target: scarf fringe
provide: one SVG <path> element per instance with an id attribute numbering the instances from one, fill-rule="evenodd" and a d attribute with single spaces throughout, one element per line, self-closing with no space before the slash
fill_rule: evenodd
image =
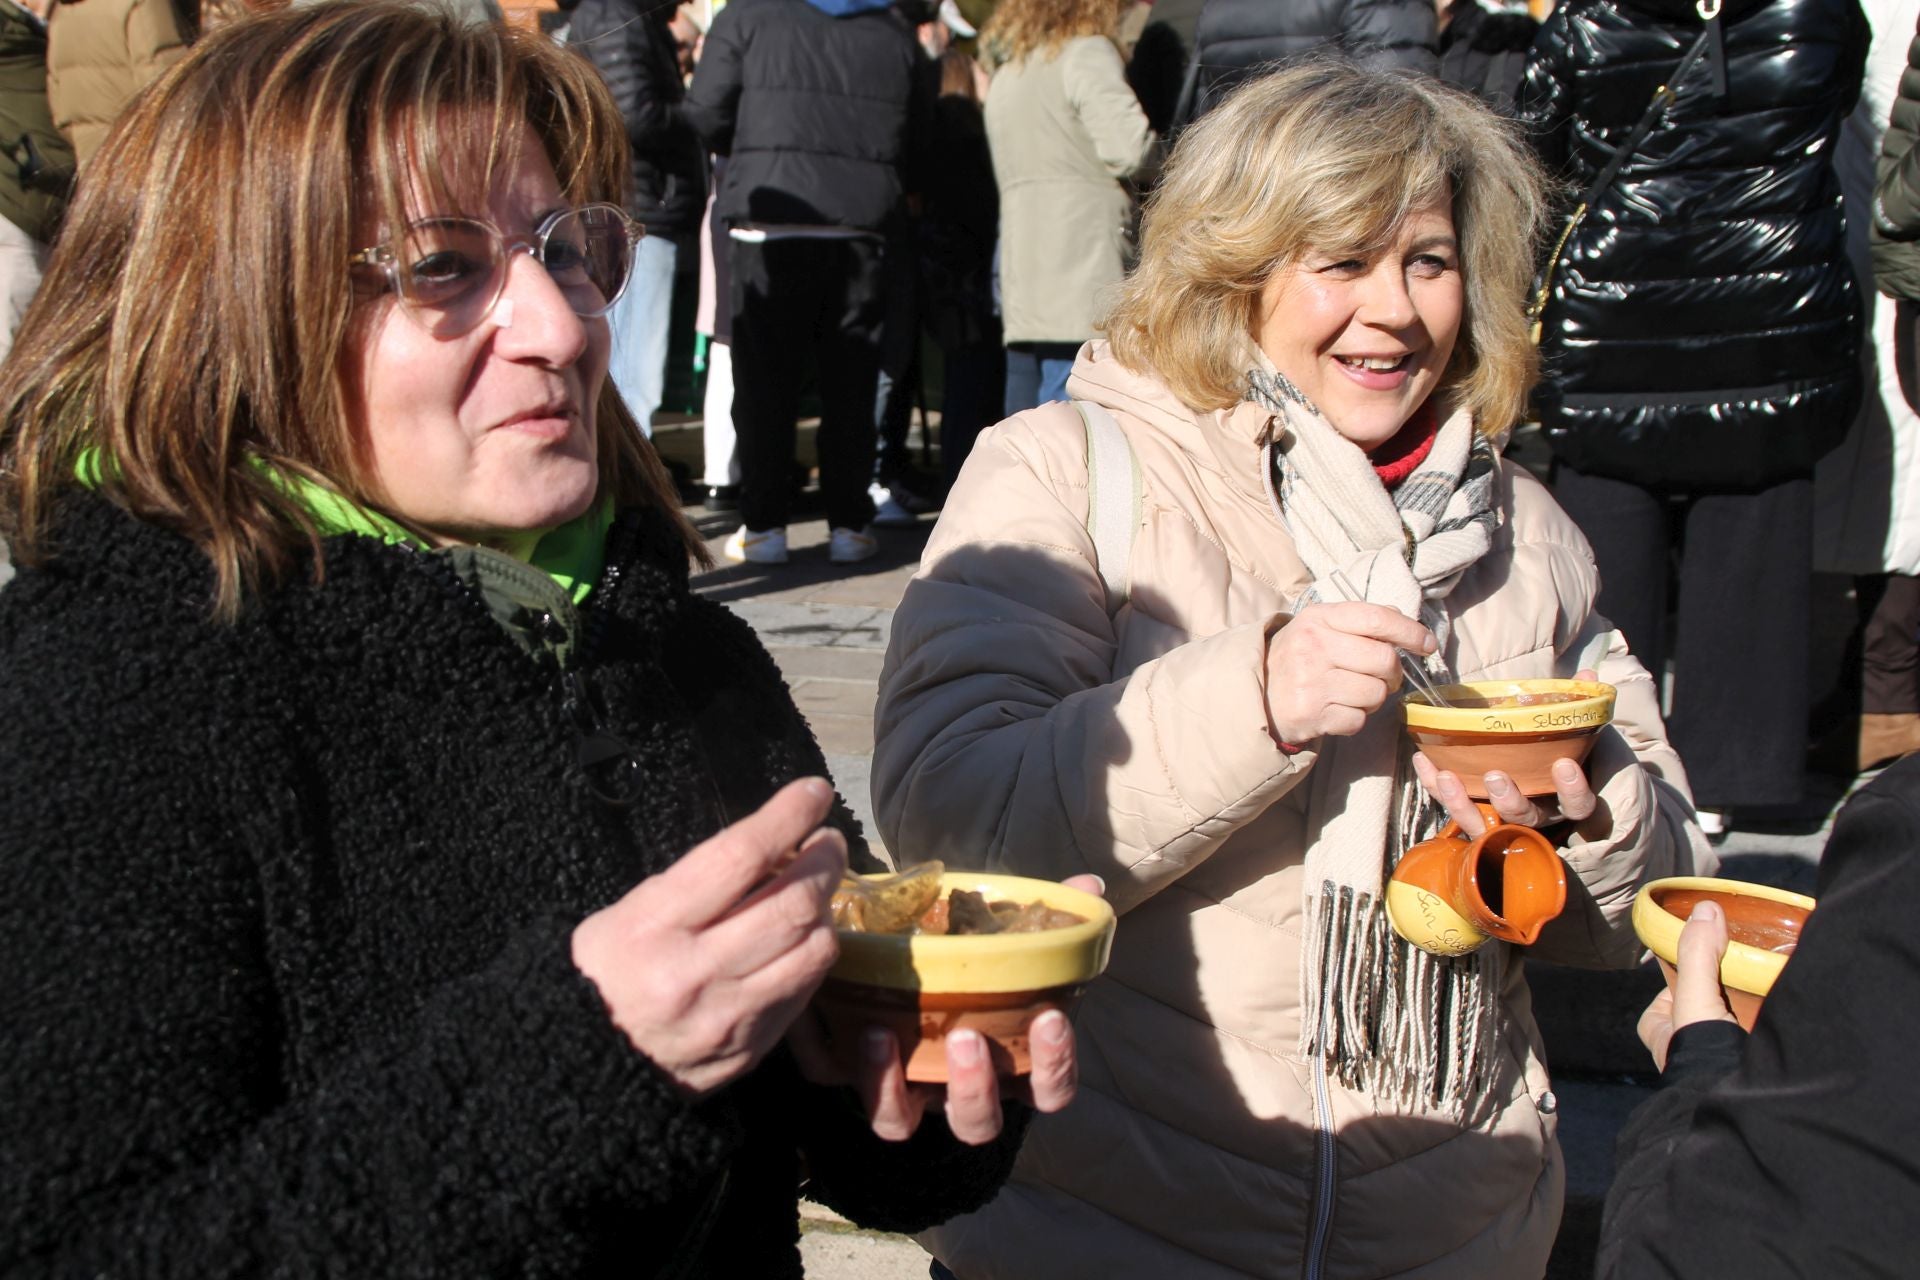
<path id="1" fill-rule="evenodd" d="M 1402 1110 L 1431 1109 L 1469 1126 L 1489 1113 L 1494 1102 L 1507 946 L 1494 940 L 1464 957 L 1437 957 L 1405 941 L 1392 928 L 1380 896 L 1326 879 L 1310 894 L 1302 978 L 1302 1009 L 1309 1012 L 1303 1034 L 1305 1053 L 1325 1058 L 1331 1076 L 1346 1088 L 1371 1094 Z M 1404 764 L 1397 781 L 1393 862 L 1423 834 L 1440 826 L 1444 815 L 1422 795 Z"/>

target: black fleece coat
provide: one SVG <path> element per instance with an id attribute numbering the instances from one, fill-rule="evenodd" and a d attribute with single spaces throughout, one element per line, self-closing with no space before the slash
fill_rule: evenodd
<path id="1" fill-rule="evenodd" d="M 301 576 L 261 599 L 237 626 L 207 620 L 208 564 L 189 544 L 88 495 L 64 511 L 54 559 L 22 571 L 0 597 L 0 1271 L 10 1276 L 499 1276 L 798 1275 L 796 1187 L 853 1217 L 886 1229 L 915 1229 L 983 1202 L 1009 1169 L 1022 1118 L 993 1147 L 964 1148 L 934 1119 L 905 1145 L 873 1139 L 850 1091 L 805 1085 L 782 1055 L 704 1101 L 692 1102 L 626 1040 L 569 956 L 573 925 L 822 759 L 768 657 L 743 622 L 689 591 L 684 554 L 663 519 L 628 512 L 609 538 L 609 564 L 566 670 L 527 655 L 443 558 L 352 536 L 327 540 L 324 583 Z M 615 749 L 583 766 L 582 743 Z"/>
<path id="2" fill-rule="evenodd" d="M 696 232 L 706 201 L 707 167 L 705 149 L 680 109 L 686 93 L 680 73 L 674 41 L 667 25 L 674 11 L 672 6 L 632 0 L 580 0 L 570 19 L 568 47 L 585 56 L 600 71 L 623 116 L 631 153 L 631 183 L 628 200 L 629 212 L 646 226 L 648 234 L 684 239 Z"/>
<path id="3" fill-rule="evenodd" d="M 1660 1093 L 1641 1107 L 1621 1134 L 1596 1269 L 1598 1280 L 1912 1276 L 1920 1253 L 1920 1169 L 1920 1093 L 1914 1089 L 1914 1064 L 1920 1060 L 1920 941 L 1912 927 L 1920 911 L 1920 756 L 1896 763 L 1849 802 L 1837 820 L 1821 862 L 1816 908 L 1749 1037 L 1725 1022 L 1696 1024 L 1674 1035 Z"/>
<path id="4" fill-rule="evenodd" d="M 1679 492 L 1754 491 L 1803 476 L 1844 434 L 1860 401 L 1859 298 L 1846 247 L 1840 187 L 1831 165 L 1838 132 L 1859 92 L 1869 31 L 1857 0 L 1727 0 L 1722 11 L 1726 94 L 1715 93 L 1710 59 L 1703 57 L 1674 89 L 1678 97 L 1568 241 L 1553 275 L 1540 349 L 1545 370 L 1534 404 L 1557 457 L 1581 472 Z M 1704 28 L 1692 0 L 1566 0 L 1543 24 L 1529 56 L 1518 112 L 1548 168 L 1577 195 L 1598 175 Z"/>
<path id="5" fill-rule="evenodd" d="M 899 15 L 885 7 L 833 17 L 805 0 L 734 0 L 719 12 L 707 36 L 683 112 L 713 152 L 729 157 L 715 212 L 728 225 L 747 223 L 826 225 L 892 234 L 902 230 L 906 192 L 920 190 L 918 168 L 928 151 L 933 86 L 913 34 Z"/>

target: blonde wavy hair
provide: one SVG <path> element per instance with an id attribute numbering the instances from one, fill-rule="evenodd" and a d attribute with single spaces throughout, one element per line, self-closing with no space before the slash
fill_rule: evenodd
<path id="1" fill-rule="evenodd" d="M 1120 0 L 1001 0 L 981 32 L 981 41 L 994 65 L 1018 63 L 1038 52 L 1044 59 L 1053 57 L 1068 40 L 1085 36 L 1116 37 L 1121 7 Z"/>
<path id="2" fill-rule="evenodd" d="M 1469 95 L 1432 78 L 1404 72 L 1374 71 L 1323 56 L 1244 84 L 1182 135 L 1143 217 L 1141 263 L 1122 285 L 1103 323 L 1116 359 L 1133 370 L 1158 376 L 1185 404 L 1200 411 L 1227 408 L 1245 398 L 1249 339 L 1256 333 L 1259 294 L 1273 273 L 1314 252 L 1366 256 L 1384 249 L 1408 214 L 1449 191 L 1466 292 L 1461 334 L 1441 390 L 1471 411 L 1480 430 L 1497 435 L 1519 421 L 1538 366 L 1523 311 L 1546 207 L 1546 181 L 1516 128 Z"/>
<path id="3" fill-rule="evenodd" d="M 40 289 L 0 375 L 0 527 L 23 563 L 44 557 L 53 510 L 83 464 L 100 494 L 142 519 L 180 533 L 201 548 L 215 570 L 214 614 L 234 618 L 246 593 L 282 576 L 308 553 L 315 578 L 323 571 L 319 533 L 276 477 L 303 476 L 381 512 L 366 444 L 350 426 L 348 367 L 365 335 L 369 307 L 389 305 L 390 295 L 357 298 L 348 267 L 368 224 L 403 226 L 413 200 L 441 209 L 483 208 L 496 176 L 514 167 L 526 126 L 539 141 L 569 202 L 622 201 L 629 151 L 619 111 L 592 65 L 541 36 L 392 0 L 308 6 L 232 22 L 208 36 L 128 107 L 83 175 Z M 706 557 L 664 469 L 607 380 L 595 411 L 601 494 L 666 510 L 693 558 Z"/>

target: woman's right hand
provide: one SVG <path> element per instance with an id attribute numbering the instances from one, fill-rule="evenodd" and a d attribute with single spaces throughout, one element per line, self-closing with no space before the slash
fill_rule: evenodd
<path id="1" fill-rule="evenodd" d="M 834 797 L 830 784 L 812 777 L 791 783 L 750 816 L 726 828 L 576 927 L 572 941 L 573 962 L 598 988 L 614 1020 L 635 1047 L 693 1096 L 704 1095 L 746 1073 L 775 1045 L 805 1006 L 838 954 L 828 904 L 846 868 L 846 844 L 840 832 L 821 827 Z"/>
<path id="2" fill-rule="evenodd" d="M 1314 603 L 1299 611 L 1269 637 L 1266 660 L 1267 704 L 1271 731 L 1277 742 L 1298 747 L 1324 736 L 1351 736 L 1360 730 L 1368 714 L 1380 707 L 1402 682 L 1397 647 L 1421 656 L 1433 652 L 1436 640 L 1425 626 L 1390 607 L 1360 602 Z"/>

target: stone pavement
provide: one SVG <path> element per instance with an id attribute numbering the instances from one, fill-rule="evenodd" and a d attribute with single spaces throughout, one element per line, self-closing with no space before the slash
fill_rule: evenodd
<path id="1" fill-rule="evenodd" d="M 818 519 L 789 526 L 792 563 L 783 567 L 725 566 L 696 578 L 698 589 L 735 609 L 756 628 L 793 687 L 796 700 L 822 741 L 836 780 L 877 844 L 868 792 L 872 710 L 892 612 L 913 572 L 934 518 L 928 516 L 915 529 L 879 530 L 882 553 L 859 566 L 833 566 L 826 560 L 824 524 Z M 1611 1177 L 1613 1140 L 1630 1112 L 1650 1094 L 1653 1071 L 1633 1031 L 1639 1013 L 1661 986 L 1657 970 L 1601 974 L 1530 964 L 1535 1009 L 1554 1069 L 1561 1141 L 1568 1163 L 1568 1210 L 1548 1276 L 1552 1280 L 1589 1276 L 1602 1200 Z M 1810 891 L 1819 850 L 1846 784 L 1814 777 L 1804 804 L 1746 815 L 1721 848 L 1726 874 Z M 814 1280 L 919 1280 L 926 1275 L 925 1254 L 908 1239 L 855 1228 L 814 1205 L 802 1208 L 803 1253 Z M 664 455 L 698 465 L 697 431 L 662 430 L 655 436 Z M 714 554 L 738 520 L 689 507 Z"/>

